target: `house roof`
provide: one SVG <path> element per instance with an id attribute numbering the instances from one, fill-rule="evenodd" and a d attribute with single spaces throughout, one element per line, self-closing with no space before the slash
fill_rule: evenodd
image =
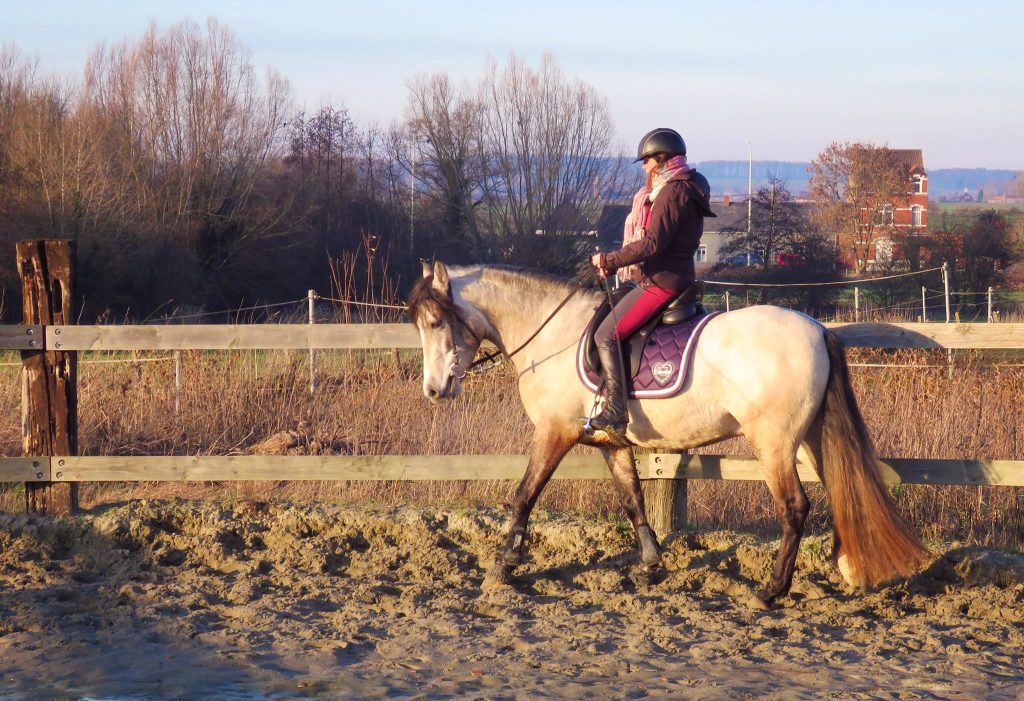
<path id="1" fill-rule="evenodd" d="M 706 218 L 704 224 L 704 232 L 714 232 L 726 230 L 733 231 L 746 231 L 748 213 L 747 200 L 733 200 L 727 205 L 721 202 L 711 202 L 711 208 L 718 218 Z"/>
<path id="2" fill-rule="evenodd" d="M 608 246 L 621 244 L 623 236 L 625 221 L 631 209 L 630 204 L 605 204 L 602 208 L 598 219 L 597 228 L 599 239 Z"/>
<path id="3" fill-rule="evenodd" d="M 594 225 L 583 215 L 578 206 L 569 202 L 562 202 L 550 214 L 543 224 L 543 230 L 548 231 L 569 232 L 573 231 L 580 232 L 592 230 Z"/>
<path id="4" fill-rule="evenodd" d="M 890 149 L 902 166 L 911 174 L 919 170 L 924 172 L 923 157 L 922 149 Z"/>

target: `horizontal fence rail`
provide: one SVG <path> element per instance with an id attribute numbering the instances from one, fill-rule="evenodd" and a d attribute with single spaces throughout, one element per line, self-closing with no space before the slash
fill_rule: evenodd
<path id="1" fill-rule="evenodd" d="M 18 350 L 38 350 L 43 348 L 44 342 L 44 327 L 40 325 L 2 325 L 0 329 L 0 349 L 5 350 L 11 349 Z"/>
<path id="2" fill-rule="evenodd" d="M 528 463 L 527 455 L 395 455 L 367 456 L 260 456 L 61 456 L 26 458 L 0 458 L 0 481 L 104 482 L 109 481 L 228 481 L 251 480 L 290 481 L 336 481 L 519 480 Z M 966 485 L 979 486 L 1024 486 L 1024 461 L 883 458 L 877 462 L 884 480 L 890 484 Z M 636 457 L 638 477 L 647 480 L 763 480 L 760 465 L 753 457 L 708 455 L 644 454 Z M 604 460 L 596 454 L 566 455 L 553 478 L 584 480 L 609 478 Z M 797 469 L 803 482 L 820 481 L 811 466 L 800 462 Z"/>
<path id="3" fill-rule="evenodd" d="M 823 324 L 831 330 L 849 347 L 908 348 L 937 349 L 1024 349 L 1024 323 L 992 324 L 988 323 L 876 323 L 853 322 L 849 323 L 829 323 Z"/>
<path id="4" fill-rule="evenodd" d="M 364 349 L 415 348 L 420 346 L 419 334 L 411 323 L 397 324 L 279 324 L 223 325 L 153 325 L 53 326 L 45 328 L 47 348 L 68 351 L 202 350 L 298 349 Z"/>
<path id="5" fill-rule="evenodd" d="M 420 347 L 420 338 L 413 324 L 406 323 L 386 324 L 272 324 L 230 325 L 125 325 L 39 326 L 0 326 L 0 349 L 43 349 L 39 339 L 45 338 L 46 350 L 77 351 L 311 349 L 407 349 Z M 840 323 L 824 323 L 849 347 L 948 349 L 1024 349 L 1024 323 Z"/>

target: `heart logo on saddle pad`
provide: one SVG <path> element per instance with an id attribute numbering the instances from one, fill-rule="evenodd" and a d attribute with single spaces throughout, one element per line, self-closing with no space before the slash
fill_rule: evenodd
<path id="1" fill-rule="evenodd" d="M 672 376 L 676 366 L 671 362 L 662 361 L 654 363 L 651 367 L 651 371 L 655 379 L 662 385 L 666 383 Z"/>

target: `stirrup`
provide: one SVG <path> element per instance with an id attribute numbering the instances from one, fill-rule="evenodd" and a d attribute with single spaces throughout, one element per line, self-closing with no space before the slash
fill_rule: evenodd
<path id="1" fill-rule="evenodd" d="M 627 425 L 612 425 L 601 427 L 593 425 L 593 417 L 581 417 L 579 420 L 585 436 L 589 438 L 596 438 L 598 443 L 602 443 L 606 442 L 621 447 L 628 447 L 633 445 L 626 436 L 626 431 Z M 603 434 L 604 440 L 601 439 Z"/>

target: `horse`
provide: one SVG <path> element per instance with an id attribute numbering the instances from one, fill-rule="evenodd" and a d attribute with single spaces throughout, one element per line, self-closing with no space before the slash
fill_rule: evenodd
<path id="1" fill-rule="evenodd" d="M 577 344 L 603 293 L 543 272 L 497 265 L 447 266 L 439 261 L 427 264 L 409 296 L 408 312 L 420 335 L 423 353 L 423 392 L 432 403 L 461 395 L 463 379 L 483 341 L 489 341 L 514 362 L 523 407 L 534 426 L 527 469 L 514 494 L 510 527 L 488 577 L 507 582 L 526 554 L 528 520 L 535 502 L 565 454 L 579 442 L 594 444 L 606 461 L 620 501 L 634 529 L 641 571 L 650 572 L 661 563 L 660 544 L 648 522 L 631 445 L 668 452 L 690 449 L 742 434 L 750 442 L 771 494 L 783 532 L 769 581 L 751 598 L 751 605 L 767 609 L 789 592 L 809 504 L 795 467 L 798 457 L 810 463 L 824 485 L 833 513 L 833 561 L 848 584 L 859 589 L 874 588 L 914 574 L 931 556 L 898 513 L 879 474 L 875 450 L 852 391 L 843 343 L 816 320 L 795 311 L 764 304 L 719 314 L 705 324 L 680 393 L 669 398 L 629 400 L 628 445 L 605 444 L 586 433 L 580 420 L 594 408 L 595 395 L 578 380 L 575 364 Z"/>

